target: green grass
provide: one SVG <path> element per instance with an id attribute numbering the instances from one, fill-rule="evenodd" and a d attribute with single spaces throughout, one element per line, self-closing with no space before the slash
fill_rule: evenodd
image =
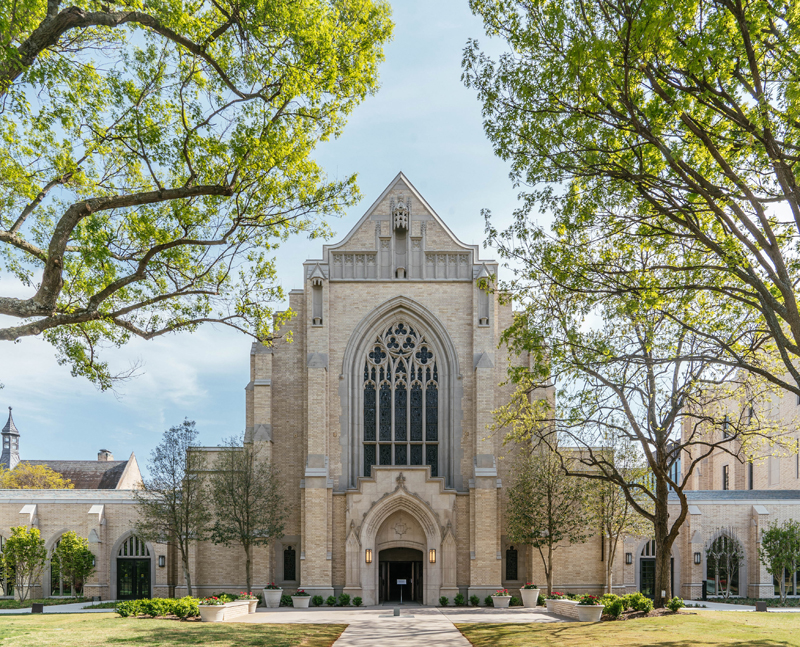
<path id="1" fill-rule="evenodd" d="M 685 647 L 734 645 L 752 647 L 771 647 L 800 646 L 800 614 L 786 613 L 724 612 L 701 611 L 661 617 L 602 623 L 462 624 L 455 625 L 475 647 L 656 647 Z"/>
<path id="2" fill-rule="evenodd" d="M 282 624 L 239 624 L 188 622 L 166 620 L 121 618 L 115 614 L 62 614 L 45 616 L 0 616 L 0 644 L 4 647 L 40 647 L 44 645 L 55 645 L 59 647 L 99 647 L 103 646 L 176 647 L 192 645 L 214 647 L 330 647 L 344 630 L 346 625 Z"/>
<path id="3" fill-rule="evenodd" d="M 714 598 L 708 598 L 707 602 L 734 604 L 749 605 L 754 606 L 757 601 L 765 602 L 768 607 L 796 607 L 800 606 L 800 598 L 787 598 L 785 605 L 782 605 L 779 597 L 769 598 L 754 598 L 732 597 L 727 599 L 712 597 Z M 690 603 L 701 605 L 707 601 L 698 600 L 694 600 Z M 687 603 L 691 602 L 687 600 Z"/>
<path id="4" fill-rule="evenodd" d="M 48 598 L 46 599 L 28 599 L 23 602 L 11 599 L 4 599 L 0 600 L 0 609 L 15 609 L 30 608 L 33 603 L 42 603 L 47 606 L 69 604 L 81 602 L 92 602 L 86 598 Z"/>

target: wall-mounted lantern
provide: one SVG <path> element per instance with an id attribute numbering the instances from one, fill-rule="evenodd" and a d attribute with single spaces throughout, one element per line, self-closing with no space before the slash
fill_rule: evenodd
<path id="1" fill-rule="evenodd" d="M 429 561 L 431 564 L 435 564 L 436 560 L 436 550 L 432 548 L 432 549 L 429 550 Z"/>
<path id="2" fill-rule="evenodd" d="M 632 553 L 628 552 L 625 555 L 625 563 L 629 565 L 633 563 L 633 557 Z"/>
<path id="3" fill-rule="evenodd" d="M 694 564 L 698 564 L 697 565 L 701 564 L 702 558 L 701 553 L 699 552 L 695 552 L 694 555 Z"/>
<path id="4" fill-rule="evenodd" d="M 365 561 L 368 565 L 372 563 L 372 549 L 367 548 L 365 552 Z"/>
<path id="5" fill-rule="evenodd" d="M 163 555 L 159 555 L 158 560 L 158 566 L 161 567 L 165 567 L 165 556 Z"/>

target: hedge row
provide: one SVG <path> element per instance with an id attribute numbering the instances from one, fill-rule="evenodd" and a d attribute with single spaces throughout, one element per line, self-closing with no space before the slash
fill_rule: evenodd
<path id="1" fill-rule="evenodd" d="M 118 602 L 115 609 L 118 614 L 123 617 L 146 615 L 153 617 L 173 615 L 182 618 L 199 616 L 199 599 L 187 596 L 179 599 L 167 598 L 158 598 L 122 601 Z"/>

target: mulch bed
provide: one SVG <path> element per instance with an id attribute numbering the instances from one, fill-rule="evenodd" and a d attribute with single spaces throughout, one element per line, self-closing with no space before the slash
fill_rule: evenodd
<path id="1" fill-rule="evenodd" d="M 603 621 L 620 621 L 633 620 L 643 618 L 651 618 L 663 616 L 669 616 L 676 615 L 676 613 L 665 608 L 660 609 L 655 609 L 647 613 L 639 611 L 629 610 L 622 614 L 616 619 L 609 615 L 603 615 L 601 619 Z M 688 612 L 684 610 L 680 610 L 678 613 L 682 615 L 697 615 L 693 612 Z"/>

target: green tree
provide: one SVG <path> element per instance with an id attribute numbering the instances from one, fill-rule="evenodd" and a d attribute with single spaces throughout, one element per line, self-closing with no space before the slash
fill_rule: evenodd
<path id="1" fill-rule="evenodd" d="M 796 153 L 800 137 L 798 78 L 800 74 L 800 15 L 794 0 L 700 0 L 693 2 L 602 0 L 471 0 L 470 7 L 483 21 L 487 35 L 503 40 L 508 51 L 493 59 L 473 39 L 467 45 L 463 57 L 464 83 L 475 89 L 483 105 L 485 130 L 499 156 L 510 163 L 512 179 L 522 187 L 524 205 L 517 215 L 517 227 L 524 230 L 530 211 L 548 211 L 554 218 L 553 231 L 580 232 L 589 243 L 614 236 L 618 246 L 650 246 L 673 252 L 663 263 L 669 270 L 650 289 L 668 295 L 676 282 L 703 293 L 710 320 L 730 306 L 749 310 L 748 337 L 703 330 L 713 342 L 727 347 L 729 362 L 763 375 L 788 390 L 800 395 L 800 310 L 796 242 L 800 229 L 800 194 Z M 754 354 L 738 352 L 741 343 L 765 345 L 781 359 L 781 365 L 766 369 Z M 638 279 L 619 272 L 615 288 L 624 291 L 637 289 Z M 692 331 L 693 321 L 682 322 Z"/>
<path id="2" fill-rule="evenodd" d="M 588 534 L 587 515 L 581 513 L 586 503 L 586 490 L 585 483 L 576 478 L 565 475 L 561 460 L 546 449 L 517 457 L 511 484 L 507 491 L 508 499 L 506 509 L 509 539 L 514 542 L 531 546 L 539 552 L 546 575 L 548 593 L 552 593 L 553 580 L 554 552 L 560 545 L 571 544 L 584 541 Z M 566 458 L 565 462 L 568 466 L 571 460 Z"/>
<path id="3" fill-rule="evenodd" d="M 569 474 L 618 486 L 636 512 L 651 524 L 656 546 L 655 605 L 660 608 L 670 597 L 670 552 L 689 511 L 685 491 L 698 464 L 715 451 L 738 458 L 773 442 L 789 447 L 794 443 L 781 435 L 785 430 L 777 421 L 747 414 L 750 408 L 765 410 L 777 386 L 726 363 L 726 350 L 703 333 L 710 328 L 733 343 L 739 336 L 739 309 L 732 308 L 708 321 L 707 301 L 690 288 L 675 286 L 667 298 L 652 287 L 664 279 L 663 255 L 650 249 L 618 245 L 615 238 L 588 243 L 575 232 L 512 231 L 492 234 L 501 256 L 513 262 L 514 278 L 504 289 L 517 300 L 520 310 L 503 337 L 513 352 L 531 354 L 530 367 L 511 368 L 511 379 L 519 389 L 510 402 L 497 411 L 497 429 L 508 427 L 507 441 L 542 444 L 570 460 L 578 448 L 578 462 L 564 468 Z M 640 456 L 650 475 L 645 479 L 616 465 L 606 448 L 627 444 Z M 530 398 L 531 394 L 551 383 L 555 386 L 555 398 Z M 618 290 L 618 274 L 637 280 L 636 289 Z M 743 415 L 728 419 L 732 404 L 738 405 Z M 677 510 L 670 514 L 670 493 L 674 493 Z M 680 321 L 693 321 L 694 331 Z"/>
<path id="4" fill-rule="evenodd" d="M 95 573 L 94 554 L 89 549 L 87 539 L 79 536 L 75 531 L 68 531 L 62 535 L 52 552 L 51 559 L 51 564 L 55 563 L 63 579 L 71 584 L 72 591 L 74 596 L 82 595 L 85 581 Z"/>
<path id="5" fill-rule="evenodd" d="M 220 452 L 212 467 L 210 486 L 214 508 L 215 520 L 210 532 L 211 540 L 217 544 L 241 546 L 245 553 L 247 590 L 252 591 L 252 549 L 257 546 L 269 546 L 276 539 L 282 538 L 286 515 L 286 504 L 283 494 L 280 476 L 261 442 L 243 443 L 241 437 L 232 437 L 224 441 Z"/>
<path id="6" fill-rule="evenodd" d="M 0 465 L 0 489 L 73 489 L 74 485 L 69 479 L 45 465 L 32 465 L 22 461 L 12 471 Z"/>
<path id="7" fill-rule="evenodd" d="M 39 580 L 47 559 L 47 552 L 44 541 L 41 537 L 39 529 L 20 526 L 11 528 L 11 536 L 6 541 L 2 552 L 3 572 L 13 574 L 15 596 L 22 601 L 26 600 L 31 593 L 33 587 Z"/>
<path id="8" fill-rule="evenodd" d="M 0 19 L 0 136 L 4 153 L 0 166 L 0 269 L 26 286 L 22 297 L 10 281 L 0 294 L 0 314 L 17 320 L 0 328 L 0 341 L 40 334 L 56 347 L 59 360 L 106 389 L 116 377 L 98 355 L 103 345 L 122 345 L 135 335 L 146 339 L 212 322 L 226 324 L 265 342 L 273 332 L 271 302 L 282 298 L 271 251 L 291 234 L 327 235 L 326 217 L 338 215 L 359 198 L 354 175 L 330 181 L 312 157 L 318 143 L 340 135 L 350 111 L 377 88 L 377 68 L 392 30 L 388 5 L 381 0 L 326 0 L 258 2 L 254 0 L 128 2 L 17 0 L 5 4 Z"/>
<path id="9" fill-rule="evenodd" d="M 786 605 L 786 574 L 796 573 L 800 564 L 800 523 L 790 519 L 780 524 L 776 521 L 771 523 L 763 533 L 759 547 L 759 559 L 765 565 L 767 570 L 779 583 L 780 596 L 782 605 Z"/>
<path id="10" fill-rule="evenodd" d="M 172 543 L 177 547 L 188 595 L 193 595 L 189 557 L 190 544 L 206 537 L 212 517 L 208 499 L 209 493 L 204 474 L 208 466 L 204 453 L 192 450 L 197 446 L 198 433 L 195 422 L 187 420 L 165 431 L 161 442 L 151 453 L 141 488 L 135 492 L 139 517 L 136 526 L 136 534 L 145 541 Z"/>

